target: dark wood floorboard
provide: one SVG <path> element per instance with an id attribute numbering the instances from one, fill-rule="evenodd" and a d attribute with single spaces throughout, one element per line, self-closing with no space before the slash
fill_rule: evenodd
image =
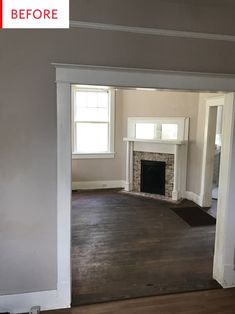
<path id="1" fill-rule="evenodd" d="M 43 312 L 45 314 L 177 314 L 235 314 L 235 289 L 228 289 L 226 290 L 220 289 L 218 290 L 214 290 L 197 292 L 167 295 L 163 296 L 151 297 L 120 301 L 84 306 L 79 306 L 68 309 Z"/>
<path id="2" fill-rule="evenodd" d="M 171 210 L 172 204 L 160 201 L 125 194 L 119 191 L 104 190 L 102 191 L 88 191 L 73 193 L 72 204 L 72 301 L 74 305 L 88 304 L 113 300 L 117 300 L 198 290 L 219 288 L 218 284 L 212 279 L 212 270 L 215 232 L 214 226 L 192 228 L 188 225 Z M 181 206 L 192 206 L 192 202 L 184 201 Z"/>

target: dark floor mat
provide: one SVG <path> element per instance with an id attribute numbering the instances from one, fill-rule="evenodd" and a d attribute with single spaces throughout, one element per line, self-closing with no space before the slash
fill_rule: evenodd
<path id="1" fill-rule="evenodd" d="M 171 208 L 176 214 L 191 226 L 194 227 L 204 226 L 215 225 L 216 223 L 216 219 L 198 207 L 187 207 L 183 208 Z"/>

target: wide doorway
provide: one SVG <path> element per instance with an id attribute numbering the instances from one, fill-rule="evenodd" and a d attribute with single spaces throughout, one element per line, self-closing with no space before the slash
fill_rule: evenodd
<path id="1" fill-rule="evenodd" d="M 111 88 L 112 97 L 108 96 L 106 101 L 105 96 L 109 88 L 100 86 L 76 86 L 72 90 L 72 133 L 73 145 L 72 174 L 72 305 L 89 304 L 108 301 L 201 290 L 217 289 L 222 287 L 213 279 L 213 265 L 216 219 L 212 205 L 204 207 L 200 204 L 201 177 L 203 169 L 203 149 L 206 129 L 202 132 L 201 120 L 204 118 L 207 100 L 215 97 L 215 93 L 208 93 L 138 88 Z M 115 106 L 108 106 L 108 101 L 115 101 Z"/>
<path id="2" fill-rule="evenodd" d="M 56 64 L 57 102 L 57 171 L 57 188 L 58 258 L 58 290 L 63 297 L 64 303 L 70 304 L 71 298 L 71 285 L 72 281 L 70 268 L 71 264 L 71 219 L 70 215 L 71 209 L 71 138 L 71 84 L 92 84 L 98 86 L 131 86 L 137 88 L 141 86 L 145 88 L 154 87 L 167 89 L 171 88 L 194 91 L 212 91 L 223 90 L 231 93 L 225 95 L 225 104 L 222 118 L 227 122 L 223 123 L 222 138 L 224 139 L 221 154 L 221 168 L 219 181 L 219 196 L 218 201 L 214 259 L 213 266 L 213 277 L 224 287 L 232 287 L 234 283 L 233 250 L 234 229 L 232 225 L 234 220 L 233 201 L 233 189 L 234 185 L 233 178 L 234 169 L 232 161 L 234 157 L 233 142 L 234 118 L 234 110 L 233 77 L 210 75 L 145 71 L 133 69 L 122 69 Z M 135 148 L 129 136 L 125 139 L 127 147 L 126 154 L 126 166 L 124 188 L 126 192 L 131 192 L 133 173 L 130 165 L 134 157 Z M 183 180 L 179 182 L 176 178 L 186 178 L 184 171 L 182 176 L 174 173 L 173 188 L 166 189 L 168 198 L 172 191 L 172 199 L 178 201 L 182 190 L 182 186 L 193 186 L 196 181 L 200 180 L 200 172 L 195 170 L 192 182 L 188 185 L 188 181 Z M 189 130 L 187 120 L 183 114 L 181 121 L 177 119 L 176 124 L 181 125 L 181 130 L 186 130 L 187 132 L 181 132 L 182 138 L 173 142 L 176 147 L 184 143 L 186 134 Z M 185 190 L 184 198 L 200 205 L 202 198 L 199 190 Z M 179 157 L 174 159 L 174 165 L 181 165 L 181 170 L 186 168 L 182 166 L 188 160 L 181 155 L 182 151 L 176 148 L 173 153 Z M 174 213 L 185 221 L 192 219 L 188 215 L 188 211 L 183 210 L 184 214 L 179 214 L 180 207 L 173 209 Z M 165 171 L 171 171 L 170 163 L 166 164 Z M 116 182 L 111 181 L 111 188 L 116 188 Z M 157 123 L 155 118 L 153 124 L 154 131 Z M 172 174 L 168 179 L 168 185 L 172 179 Z M 110 187 L 101 181 L 103 187 Z M 195 151 L 191 156 L 196 157 Z M 162 136 L 162 128 L 160 133 L 156 132 Z M 163 118 L 162 125 L 166 122 Z M 154 140 L 159 141 L 155 136 Z M 196 215 L 198 221 L 198 211 Z M 173 168 L 177 170 L 178 166 Z M 170 201 L 164 198 L 164 201 Z"/>

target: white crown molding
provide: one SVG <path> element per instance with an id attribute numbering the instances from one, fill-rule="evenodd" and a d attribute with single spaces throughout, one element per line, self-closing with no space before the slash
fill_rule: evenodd
<path id="1" fill-rule="evenodd" d="M 83 21 L 74 21 L 70 20 L 70 27 L 75 28 L 83 28 L 100 30 L 109 31 L 114 31 L 141 34 L 159 36 L 177 37 L 182 38 L 199 39 L 220 41 L 235 42 L 235 36 L 233 35 L 223 34 L 195 32 L 177 30 L 167 29 L 154 28 L 142 27 L 138 27 L 114 24 L 98 23 Z"/>

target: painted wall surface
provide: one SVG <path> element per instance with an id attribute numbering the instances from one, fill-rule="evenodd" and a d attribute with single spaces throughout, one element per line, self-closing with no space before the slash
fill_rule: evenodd
<path id="1" fill-rule="evenodd" d="M 198 32 L 230 34 L 235 34 L 234 22 L 235 18 L 235 4 L 233 0 L 148 0 L 147 2 L 143 0 L 92 0 L 71 0 L 71 20 L 78 20 L 113 24 L 134 26 L 151 27 L 169 29 L 184 30 Z"/>
<path id="2" fill-rule="evenodd" d="M 57 258 L 56 239 L 56 107 L 55 72 L 51 62 L 129 67 L 202 72 L 235 73 L 235 43 L 229 42 L 144 35 L 118 32 L 78 29 L 68 30 L 4 30 L 0 32 L 0 143 L 1 147 L 0 152 L 0 269 L 1 278 L 0 283 L 0 293 L 5 294 L 52 289 L 56 288 L 56 262 Z M 136 15 L 135 24 L 142 25 L 146 24 L 147 18 L 142 19 L 143 9 L 137 14 L 139 5 L 131 16 L 127 16 L 127 12 L 123 6 L 119 18 L 124 15 L 126 20 Z M 212 25 L 225 25 L 232 33 L 231 20 L 222 15 L 219 22 Z M 182 16 L 175 20 L 179 28 L 187 25 L 187 15 L 184 11 L 184 25 L 180 23 Z M 100 5 L 97 12 L 106 11 L 105 16 L 109 17 L 111 12 Z M 197 21 L 203 20 L 204 13 L 199 10 L 196 17 Z M 92 6 L 95 2 L 87 1 L 85 5 Z M 170 14 L 167 22 L 170 26 L 171 18 Z M 226 1 L 226 4 L 232 5 L 232 1 Z M 141 8 L 147 3 L 143 0 Z M 190 0 L 190 5 L 194 6 L 194 2 Z M 166 25 L 163 19 L 162 28 Z M 106 0 L 102 5 L 108 5 Z M 233 14 L 229 7 L 227 11 Z M 217 10 L 222 10 L 220 5 Z"/>

